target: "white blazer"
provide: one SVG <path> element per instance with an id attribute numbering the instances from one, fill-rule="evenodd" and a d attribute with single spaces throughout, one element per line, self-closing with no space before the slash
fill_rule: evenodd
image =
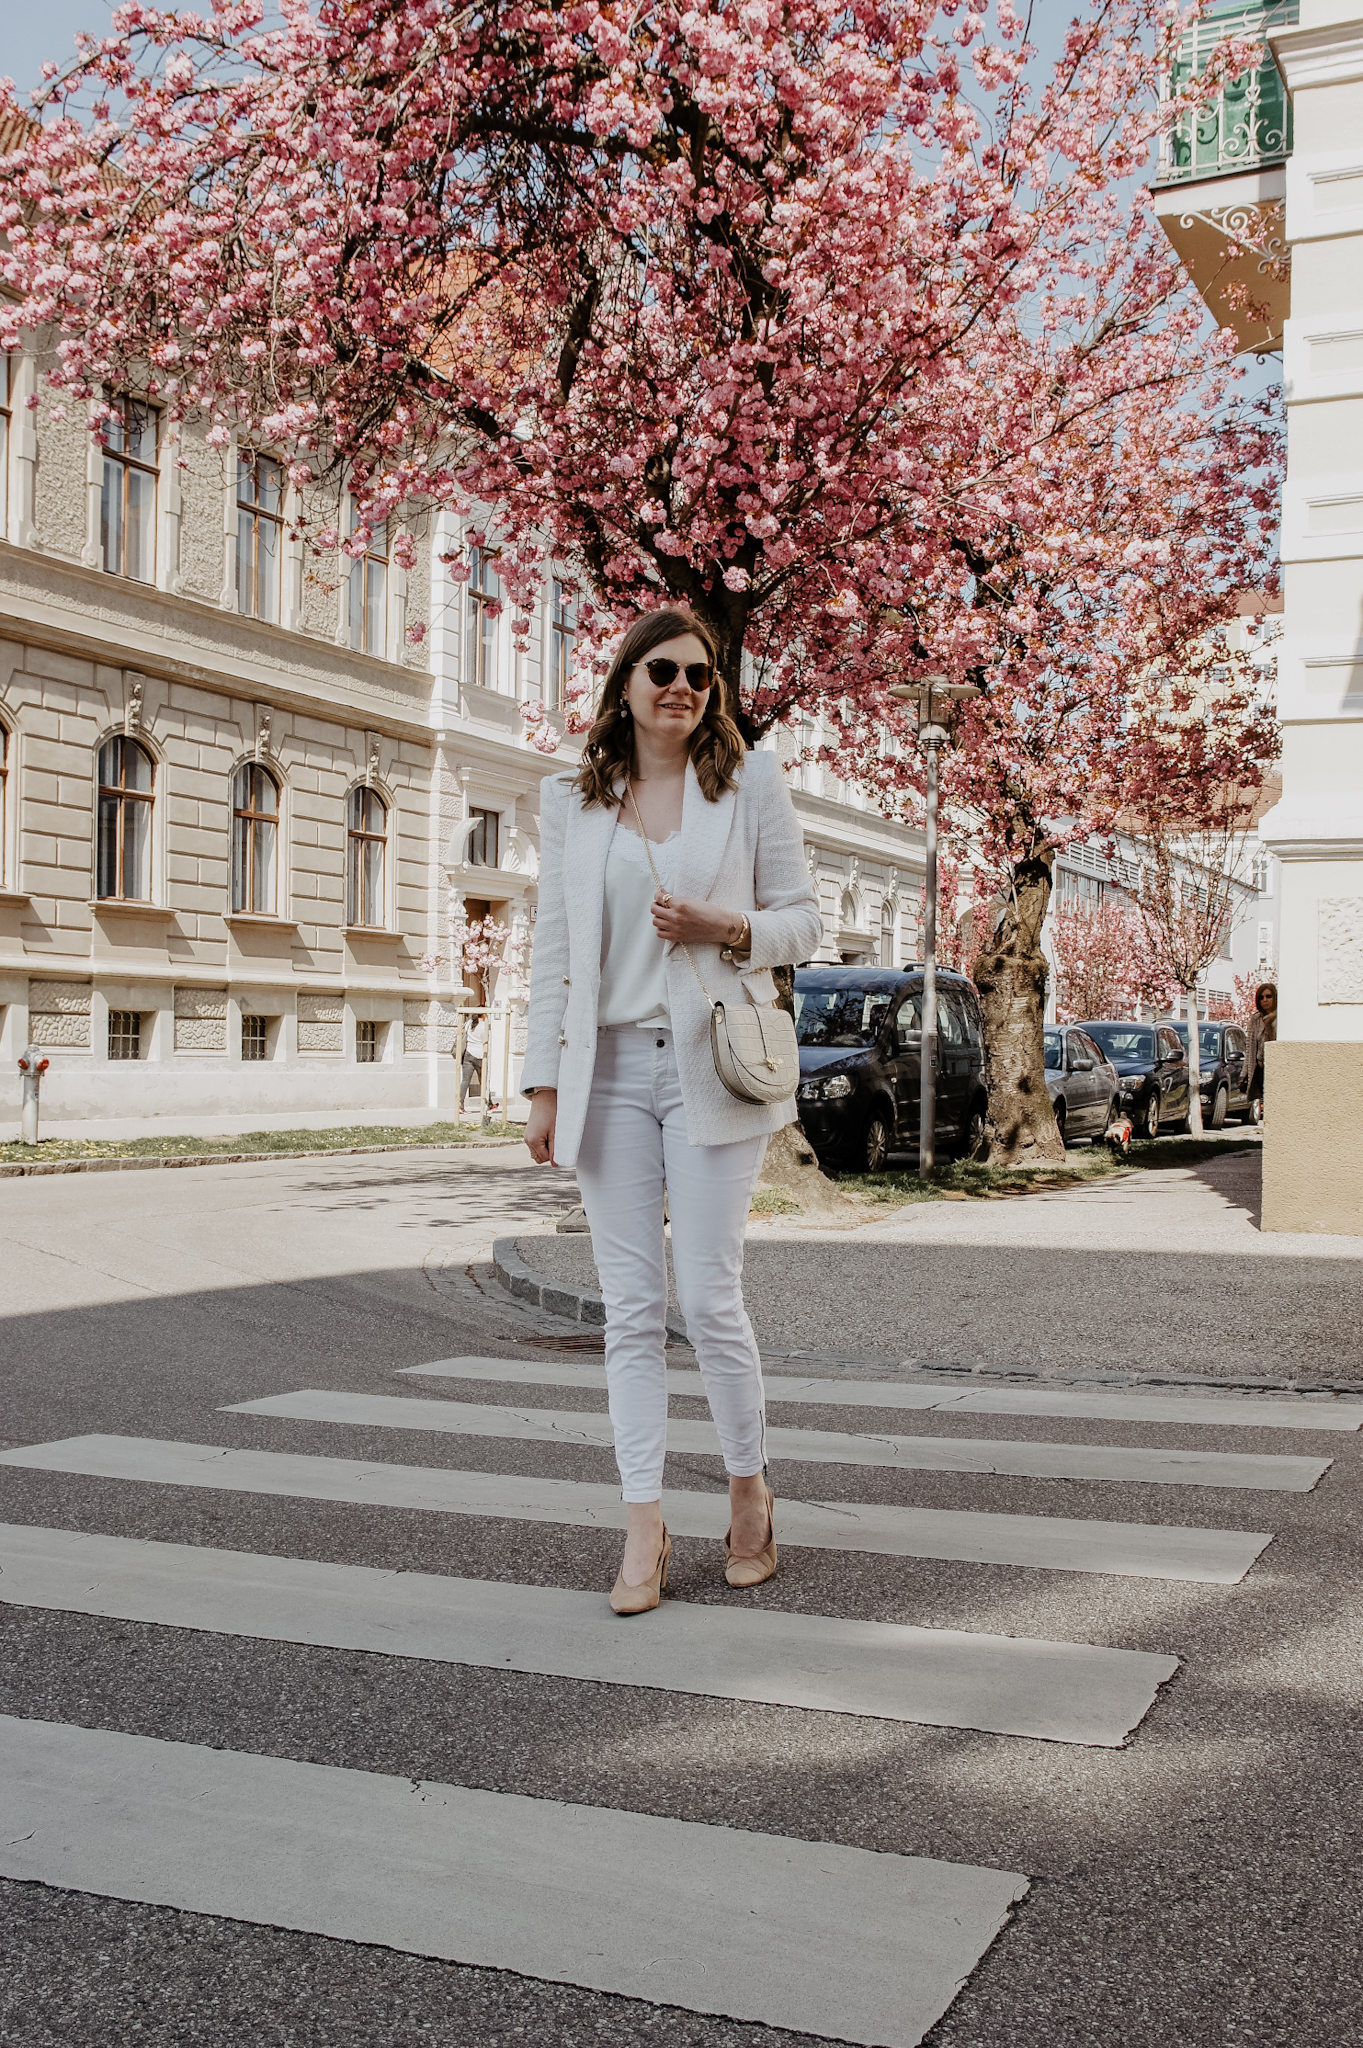
<path id="1" fill-rule="evenodd" d="M 822 939 L 822 924 L 804 855 L 802 832 L 777 757 L 769 752 L 749 752 L 734 787 L 711 804 L 687 763 L 680 844 L 674 850 L 670 892 L 674 898 L 706 899 L 751 921 L 752 955 L 742 968 L 722 961 L 717 944 L 691 945 L 689 949 L 711 995 L 718 1001 L 771 1001 L 776 993 L 770 968 L 808 959 Z M 586 1115 L 596 1055 L 605 874 L 616 809 L 608 806 L 585 807 L 568 774 L 545 779 L 541 792 L 541 863 L 522 1088 L 558 1088 L 555 1158 L 562 1167 L 575 1165 Z M 715 1073 L 710 1044 L 710 1009 L 681 948 L 670 942 L 665 947 L 668 1006 L 690 1142 L 697 1146 L 721 1144 L 773 1131 L 795 1120 L 794 1097 L 772 1105 L 747 1104 L 730 1095 Z"/>

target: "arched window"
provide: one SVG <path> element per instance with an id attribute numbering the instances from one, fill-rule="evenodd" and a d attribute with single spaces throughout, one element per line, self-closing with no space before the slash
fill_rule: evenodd
<path id="1" fill-rule="evenodd" d="M 7 840 L 10 749 L 10 735 L 4 724 L 0 722 L 0 887 L 4 884 Z"/>
<path id="2" fill-rule="evenodd" d="M 887 897 L 882 903 L 881 918 L 880 965 L 884 968 L 892 968 L 895 964 L 895 936 L 896 914 L 893 900 Z"/>
<path id="3" fill-rule="evenodd" d="M 269 771 L 250 762 L 238 769 L 234 781 L 232 841 L 232 911 L 272 916 L 277 908 L 276 884 L 279 790 Z"/>
<path id="4" fill-rule="evenodd" d="M 102 899 L 150 901 L 154 764 L 148 752 L 135 740 L 121 736 L 109 739 L 98 752 L 97 862 L 96 895 Z"/>
<path id="5" fill-rule="evenodd" d="M 386 841 L 386 806 L 374 790 L 362 786 L 353 791 L 349 800 L 347 880 L 347 923 L 357 926 L 383 927 L 385 892 L 384 867 Z"/>

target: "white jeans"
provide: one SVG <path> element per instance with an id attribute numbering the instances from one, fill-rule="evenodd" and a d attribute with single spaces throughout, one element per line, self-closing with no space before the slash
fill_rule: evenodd
<path id="1" fill-rule="evenodd" d="M 687 1138 L 683 1102 L 670 1031 L 630 1026 L 601 1030 L 577 1173 L 607 1312 L 606 1371 L 616 1454 L 625 1502 L 655 1502 L 661 1494 L 667 1425 L 665 1346 L 667 1289 L 663 1218 L 664 1185 L 668 1194 L 674 1269 L 679 1300 L 704 1381 L 728 1472 L 739 1477 L 757 1475 L 765 1467 L 765 1411 L 759 1356 L 741 1292 L 745 1223 L 768 1138 L 762 1135 L 722 1145 L 692 1147 Z"/>

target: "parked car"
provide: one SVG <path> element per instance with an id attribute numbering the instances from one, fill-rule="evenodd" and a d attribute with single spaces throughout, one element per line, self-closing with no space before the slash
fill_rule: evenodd
<path id="1" fill-rule="evenodd" d="M 1115 1020 L 1086 1020 L 1078 1027 L 1097 1043 L 1120 1077 L 1119 1106 L 1129 1115 L 1138 1136 L 1154 1138 L 1162 1126 L 1186 1123 L 1189 1112 L 1187 1050 L 1174 1026 Z"/>
<path id="2" fill-rule="evenodd" d="M 1046 1084 L 1062 1139 L 1067 1144 L 1079 1138 L 1089 1138 L 1095 1145 L 1102 1141 L 1120 1099 L 1120 1077 L 1097 1043 L 1083 1030 L 1074 1026 L 1048 1028 L 1044 1035 Z"/>
<path id="3" fill-rule="evenodd" d="M 1220 1130 L 1230 1113 L 1245 1121 L 1252 1121 L 1254 1112 L 1249 1093 L 1252 1076 L 1246 1072 L 1247 1038 L 1242 1027 L 1220 1023 L 1204 1023 L 1199 1026 L 1201 1081 L 1200 1092 L 1204 1122 L 1207 1128 Z M 1182 1022 L 1175 1026 L 1186 1054 L 1188 1043 L 1188 1025 Z"/>
<path id="4" fill-rule="evenodd" d="M 796 971 L 794 998 L 801 1070 L 797 1104 L 803 1127 L 820 1162 L 879 1172 L 892 1151 L 917 1152 L 919 1138 L 922 999 L 922 969 L 809 967 Z M 971 1156 L 982 1143 L 987 1099 L 983 1084 L 983 1037 L 977 992 L 961 974 L 939 969 L 934 1139 L 939 1152 Z"/>

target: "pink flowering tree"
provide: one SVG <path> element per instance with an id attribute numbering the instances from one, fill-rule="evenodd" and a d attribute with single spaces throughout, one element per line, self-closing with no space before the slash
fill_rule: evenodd
<path id="1" fill-rule="evenodd" d="M 1051 934 L 1056 964 L 1057 1015 L 1062 1022 L 1135 1015 L 1138 1010 L 1167 1011 L 1176 988 L 1171 975 L 1151 946 L 1144 921 L 1131 903 L 1110 898 L 1096 904 L 1066 904 L 1052 915 Z"/>
<path id="2" fill-rule="evenodd" d="M 0 165 L 1 339 L 59 329 L 58 384 L 100 419 L 108 388 L 134 384 L 225 442 L 233 429 L 287 450 L 298 482 L 338 464 L 358 485 L 365 528 L 440 504 L 470 517 L 475 543 L 494 548 L 517 626 L 553 559 L 574 566 L 584 660 L 639 605 L 682 599 L 706 614 L 753 737 L 805 710 L 833 718 L 845 772 L 911 814 L 920 770 L 890 683 L 936 671 L 982 684 L 948 765 L 947 790 L 1006 879 L 1000 918 L 976 966 L 986 1009 L 994 1157 L 1053 1155 L 1041 1076 L 1041 931 L 1055 845 L 1114 810 L 1125 780 L 1122 736 L 1161 659 L 1193 640 L 1269 574 L 1276 448 L 1270 422 L 1237 399 L 1230 339 L 1216 338 L 1137 190 L 1158 120 L 1179 119 L 1187 102 L 1157 104 L 1156 79 L 1184 24 L 1162 0 L 1102 0 L 1038 81 L 1014 0 L 796 0 L 526 5 L 523 0 L 323 0 L 264 30 L 259 0 L 218 0 L 204 17 L 158 14 L 132 0 L 42 97 L 41 124 Z M 1230 42 L 1191 90 L 1207 95 L 1258 51 Z"/>

